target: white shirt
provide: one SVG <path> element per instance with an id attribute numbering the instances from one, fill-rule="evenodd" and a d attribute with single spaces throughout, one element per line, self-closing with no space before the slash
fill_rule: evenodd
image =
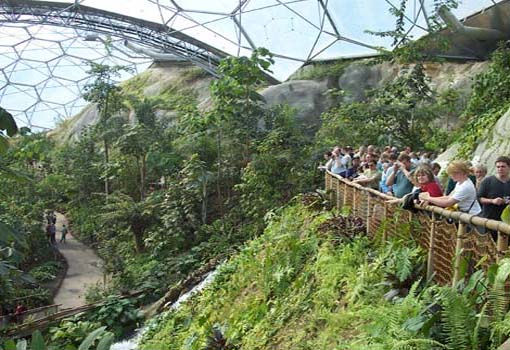
<path id="1" fill-rule="evenodd" d="M 475 186 L 470 179 L 466 179 L 462 184 L 457 183 L 454 189 L 451 194 L 452 198 L 458 201 L 458 206 L 460 211 L 475 215 L 479 214 L 481 212 L 481 208 L 479 204 L 477 199 L 477 195 Z"/>

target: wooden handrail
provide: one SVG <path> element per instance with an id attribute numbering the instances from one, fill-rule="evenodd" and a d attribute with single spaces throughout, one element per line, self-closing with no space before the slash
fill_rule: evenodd
<path id="1" fill-rule="evenodd" d="M 447 218 L 468 224 L 484 227 L 488 229 L 501 232 L 510 235 L 510 225 L 506 224 L 503 222 L 485 218 L 458 211 L 447 210 L 441 207 L 430 205 L 422 205 L 420 206 L 416 206 L 416 209 L 438 214 L 446 218 Z M 365 187 L 361 185 L 348 180 L 338 175 L 328 171 L 329 175 L 347 184 L 347 185 L 357 189 L 371 194 L 385 200 L 393 200 L 395 197 L 390 196 L 373 189 Z"/>
<path id="2" fill-rule="evenodd" d="M 452 211 L 432 205 L 419 205 L 415 207 L 416 213 L 406 211 L 404 216 L 399 203 L 389 202 L 395 198 L 373 189 L 364 187 L 328 171 L 325 174 L 325 186 L 332 204 L 338 208 L 350 207 L 352 213 L 360 217 L 366 225 L 366 231 L 369 236 L 380 234 L 384 242 L 392 236 L 398 236 L 402 238 L 402 224 L 407 224 L 408 229 L 416 234 L 418 242 L 427 253 L 427 277 L 433 277 L 440 284 L 456 283 L 461 277 L 461 268 L 463 259 L 473 266 L 478 261 L 482 268 L 486 268 L 508 254 L 508 237 L 510 233 L 510 225 L 503 222 L 484 218 L 459 211 Z M 498 237 L 497 242 L 493 242 L 492 235 L 487 234 L 487 229 L 497 233 Z M 417 226 L 412 223 L 417 222 L 421 224 Z"/>

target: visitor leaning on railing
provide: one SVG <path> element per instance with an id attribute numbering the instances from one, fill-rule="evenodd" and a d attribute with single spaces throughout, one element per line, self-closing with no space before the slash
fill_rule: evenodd
<path id="1" fill-rule="evenodd" d="M 391 197 L 373 189 L 362 186 L 332 173 L 328 171 L 325 175 L 325 187 L 332 204 L 339 209 L 348 209 L 351 214 L 361 218 L 366 226 L 366 232 L 369 237 L 384 242 L 392 238 L 407 239 L 410 234 L 427 253 L 427 278 L 442 284 L 455 284 L 464 276 L 466 263 L 468 263 L 468 273 L 473 271 L 476 265 L 482 268 L 487 268 L 498 261 L 503 256 L 508 255 L 508 236 L 510 232 L 510 225 L 503 222 L 489 219 L 459 211 L 452 211 L 442 207 L 424 204 L 417 206 L 415 211 L 402 211 L 401 204 L 391 202 Z M 497 240 L 492 239 L 491 235 L 481 234 L 480 228 L 497 231 Z M 459 180 L 459 186 L 467 182 Z"/>
<path id="2" fill-rule="evenodd" d="M 481 210 L 476 193 L 476 189 L 473 183 L 469 178 L 470 172 L 470 165 L 464 161 L 452 161 L 447 168 L 447 173 L 456 183 L 454 190 L 449 195 L 438 197 L 433 197 L 427 192 L 420 193 L 419 199 L 427 204 L 428 203 L 439 206 L 444 208 L 457 206 L 457 210 L 474 215 L 480 214 Z"/>
<path id="3" fill-rule="evenodd" d="M 398 156 L 397 161 L 389 171 L 387 177 L 386 186 L 392 186 L 393 195 L 398 198 L 401 198 L 412 191 L 413 187 L 411 180 L 411 173 L 414 169 L 414 165 L 411 163 L 411 159 L 408 154 L 403 152 Z"/>

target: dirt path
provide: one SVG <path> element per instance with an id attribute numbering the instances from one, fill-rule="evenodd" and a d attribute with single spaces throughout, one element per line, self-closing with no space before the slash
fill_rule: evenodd
<path id="1" fill-rule="evenodd" d="M 61 304 L 61 309 L 80 306 L 85 304 L 85 294 L 87 287 L 103 281 L 103 273 L 101 267 L 101 259 L 95 254 L 93 250 L 82 244 L 73 237 L 70 231 L 66 237 L 66 243 L 58 243 L 57 247 L 64 256 L 68 264 L 68 271 L 54 299 L 55 304 Z M 57 212 L 57 242 L 60 242 L 62 225 L 67 223 L 67 219 L 61 214 Z"/>

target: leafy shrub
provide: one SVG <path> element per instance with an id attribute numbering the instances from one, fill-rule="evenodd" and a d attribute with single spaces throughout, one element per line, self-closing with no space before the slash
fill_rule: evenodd
<path id="1" fill-rule="evenodd" d="M 74 346 L 76 349 L 90 333 L 102 325 L 98 322 L 84 321 L 79 317 L 74 317 L 76 318 L 63 320 L 58 327 L 51 327 L 49 330 L 49 339 L 52 345 L 58 348 L 64 348 L 67 346 Z"/>
<path id="2" fill-rule="evenodd" d="M 96 322 L 105 326 L 114 333 L 116 337 L 120 337 L 122 335 L 135 328 L 141 319 L 141 315 L 134 300 L 126 298 L 119 300 L 119 296 L 111 295 L 104 301 L 104 304 L 98 309 L 96 309 L 91 312 L 87 313 L 87 319 L 91 322 Z"/>
<path id="3" fill-rule="evenodd" d="M 62 268 L 62 263 L 55 261 L 51 261 L 45 263 L 30 270 L 30 274 L 35 278 L 37 282 L 41 283 L 42 282 L 46 282 L 55 279 L 58 273 Z"/>
<path id="4" fill-rule="evenodd" d="M 113 342 L 113 334 L 105 330 L 105 327 L 101 327 L 91 331 L 78 345 L 63 340 L 63 337 L 57 339 L 55 343 L 46 344 L 40 331 L 35 331 L 32 335 L 29 343 L 26 339 L 17 340 L 9 339 L 5 340 L 0 339 L 0 349 L 11 350 L 23 350 L 27 349 L 36 350 L 59 350 L 63 349 L 68 350 L 109 350 Z M 31 348 L 27 348 L 29 344 Z"/>

